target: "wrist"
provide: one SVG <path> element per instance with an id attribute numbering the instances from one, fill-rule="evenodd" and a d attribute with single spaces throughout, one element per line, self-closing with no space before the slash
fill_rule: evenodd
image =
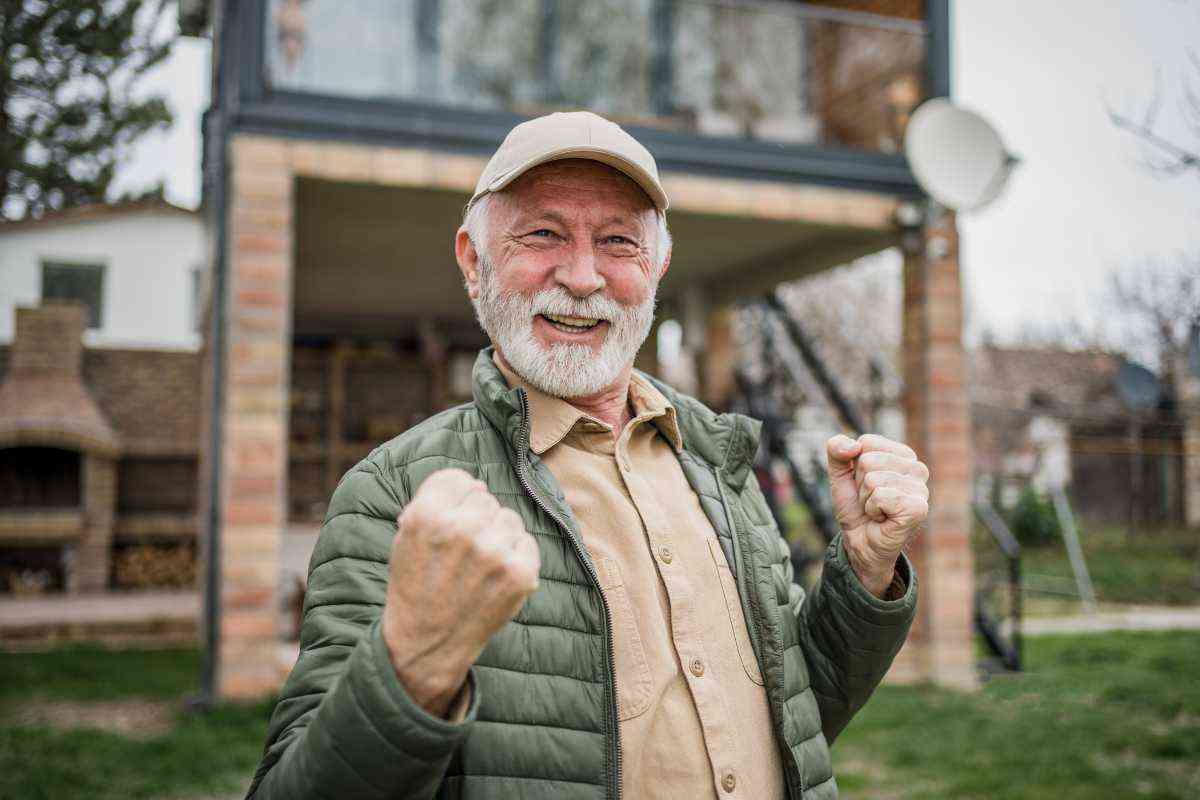
<path id="1" fill-rule="evenodd" d="M 842 538 L 847 558 L 855 575 L 866 590 L 877 598 L 884 599 L 896 576 L 896 565 L 900 555 L 875 553 L 865 541 L 863 536 L 853 535 L 858 532 L 846 532 Z"/>
<path id="2" fill-rule="evenodd" d="M 469 665 L 460 666 L 457 661 L 427 653 L 422 656 L 398 648 L 393 639 L 400 638 L 389 634 L 389 627 L 385 623 L 382 627 L 383 640 L 393 669 L 398 681 L 415 704 L 433 716 L 444 719 L 466 682 Z"/>

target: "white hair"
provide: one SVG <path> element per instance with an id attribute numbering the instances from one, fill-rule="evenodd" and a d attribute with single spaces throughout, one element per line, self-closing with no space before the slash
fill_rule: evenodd
<path id="1" fill-rule="evenodd" d="M 474 247 L 481 256 L 488 253 L 489 206 L 494 194 L 488 193 L 480 197 L 465 210 L 463 224 Z M 657 222 L 657 234 L 654 254 L 654 264 L 661 270 L 671 249 L 672 239 L 668 226 L 665 212 L 655 207 L 655 214 Z"/>
<path id="2" fill-rule="evenodd" d="M 501 289 L 488 250 L 488 206 L 492 195 L 486 194 L 467 209 L 463 224 L 478 254 L 479 293 L 472 301 L 479 323 L 497 345 L 515 371 L 536 388 L 553 396 L 568 398 L 592 395 L 610 385 L 633 359 L 652 328 L 656 300 L 657 280 L 646 298 L 636 306 L 624 306 L 596 291 L 585 298 L 574 297 L 563 285 L 543 290 L 530 297 Z M 556 344 L 545 350 L 533 332 L 533 318 L 546 313 L 604 320 L 609 324 L 609 330 L 598 352 L 583 344 Z M 666 260 L 671 241 L 664 214 L 657 210 L 658 234 L 655 256 L 660 268 Z"/>

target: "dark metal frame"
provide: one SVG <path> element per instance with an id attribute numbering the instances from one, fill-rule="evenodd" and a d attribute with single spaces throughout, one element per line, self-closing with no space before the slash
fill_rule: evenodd
<path id="1" fill-rule="evenodd" d="M 1023 663 L 1023 641 L 1021 629 L 1023 614 L 1023 600 L 1021 574 L 1021 547 L 1004 521 L 989 503 L 975 503 L 972 507 L 975 514 L 988 532 L 1007 562 L 1011 604 L 1009 612 L 1012 622 L 1012 631 L 1009 643 L 1005 642 L 1000 630 L 999 622 L 990 616 L 984 604 L 982 592 L 976 591 L 974 613 L 975 626 L 989 648 L 1009 671 L 1021 671 Z"/>

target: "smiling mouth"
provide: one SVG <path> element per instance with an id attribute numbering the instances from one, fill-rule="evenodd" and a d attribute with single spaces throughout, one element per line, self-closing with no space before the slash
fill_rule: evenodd
<path id="1" fill-rule="evenodd" d="M 600 319 L 551 314 L 546 313 L 539 315 L 553 327 L 563 332 L 576 334 L 586 332 L 594 329 L 605 320 Z"/>

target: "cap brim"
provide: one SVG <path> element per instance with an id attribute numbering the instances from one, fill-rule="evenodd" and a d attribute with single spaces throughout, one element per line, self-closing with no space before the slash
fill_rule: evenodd
<path id="1" fill-rule="evenodd" d="M 667 196 L 655 178 L 639 165 L 614 152 L 602 148 L 574 146 L 541 154 L 504 173 L 492 180 L 485 190 L 477 192 L 468 204 L 472 204 L 483 194 L 500 191 L 529 170 L 537 166 L 559 160 L 578 158 L 596 161 L 618 170 L 638 184 L 660 211 L 666 211 L 669 205 Z"/>

